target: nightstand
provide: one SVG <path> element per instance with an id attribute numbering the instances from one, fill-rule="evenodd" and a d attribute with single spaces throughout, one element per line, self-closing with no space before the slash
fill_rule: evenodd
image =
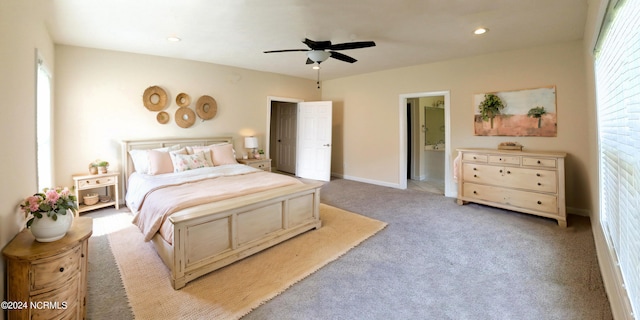
<path id="1" fill-rule="evenodd" d="M 119 183 L 118 178 L 120 174 L 119 172 L 109 172 L 104 174 L 90 175 L 77 175 L 73 176 L 75 187 L 75 196 L 77 197 L 78 209 L 78 213 L 110 206 L 115 206 L 116 210 L 119 209 Z M 111 196 L 110 201 L 104 202 L 99 201 L 99 202 L 93 205 L 89 205 L 79 204 L 83 200 L 80 196 L 80 191 L 85 190 L 98 189 L 101 188 L 106 188 L 106 195 Z"/>
<path id="2" fill-rule="evenodd" d="M 12 309 L 7 312 L 8 319 L 86 319 L 87 280 L 88 264 L 88 240 L 92 233 L 93 222 L 91 218 L 85 217 L 75 217 L 70 229 L 62 239 L 51 242 L 37 242 L 29 230 L 25 229 L 16 235 L 12 241 L 8 243 L 2 252 L 7 262 L 7 300 L 12 302 Z"/>
<path id="3" fill-rule="evenodd" d="M 238 159 L 237 161 L 242 164 L 243 164 L 266 171 L 271 171 L 271 159 Z"/>

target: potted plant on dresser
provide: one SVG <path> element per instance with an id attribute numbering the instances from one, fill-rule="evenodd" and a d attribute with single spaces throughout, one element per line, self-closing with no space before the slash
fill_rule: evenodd
<path id="1" fill-rule="evenodd" d="M 46 189 L 41 193 L 37 193 L 26 198 L 20 205 L 21 209 L 27 216 L 28 220 L 26 225 L 31 231 L 36 240 L 40 242 L 51 242 L 61 239 L 67 232 L 71 226 L 73 220 L 73 216 L 77 211 L 76 198 L 67 187 L 61 188 Z"/>

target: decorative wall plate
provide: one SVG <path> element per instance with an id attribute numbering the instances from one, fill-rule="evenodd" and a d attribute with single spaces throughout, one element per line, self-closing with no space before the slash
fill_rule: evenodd
<path id="1" fill-rule="evenodd" d="M 214 98 L 206 95 L 202 95 L 197 101 L 196 106 L 196 111 L 198 115 L 201 119 L 206 120 L 212 119 L 216 115 L 217 111 L 217 104 Z"/>
<path id="2" fill-rule="evenodd" d="M 168 113 L 164 111 L 162 111 L 158 113 L 156 117 L 158 122 L 161 124 L 165 124 L 169 122 L 169 118 L 170 118 Z"/>
<path id="3" fill-rule="evenodd" d="M 148 110 L 153 111 L 160 111 L 164 109 L 166 105 L 167 99 L 167 94 L 163 89 L 158 86 L 151 86 L 146 89 L 143 94 L 143 101 L 144 105 Z"/>
<path id="4" fill-rule="evenodd" d="M 194 111 L 191 109 L 187 107 L 181 107 L 176 111 L 175 116 L 175 120 L 178 126 L 185 128 L 191 127 L 195 122 L 196 115 Z"/>
<path id="5" fill-rule="evenodd" d="M 181 93 L 176 96 L 176 102 L 179 107 L 188 107 L 190 104 L 191 103 L 189 95 L 185 93 Z"/>

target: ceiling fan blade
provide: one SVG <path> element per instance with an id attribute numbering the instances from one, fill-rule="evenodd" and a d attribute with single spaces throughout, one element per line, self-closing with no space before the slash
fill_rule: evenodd
<path id="1" fill-rule="evenodd" d="M 314 64 L 315 62 L 309 58 L 307 58 L 306 63 L 307 64 Z"/>
<path id="2" fill-rule="evenodd" d="M 304 42 L 303 40 L 302 42 L 306 44 L 307 46 L 313 50 L 323 50 L 328 49 L 331 45 L 331 41 L 318 41 L 318 42 L 305 38 Z"/>
<path id="3" fill-rule="evenodd" d="M 355 49 L 371 47 L 376 46 L 375 42 L 371 41 L 363 41 L 359 42 L 354 42 L 344 43 L 331 45 L 326 49 L 335 50 L 342 50 Z"/>
<path id="4" fill-rule="evenodd" d="M 309 51 L 311 50 L 305 49 L 286 49 L 284 50 L 280 50 L 264 51 L 264 53 L 269 53 L 286 52 L 290 52 Z"/>
<path id="5" fill-rule="evenodd" d="M 353 63 L 357 61 L 357 60 L 351 57 L 338 52 L 332 51 L 330 51 L 331 57 L 338 60 L 344 61 L 349 63 Z"/>

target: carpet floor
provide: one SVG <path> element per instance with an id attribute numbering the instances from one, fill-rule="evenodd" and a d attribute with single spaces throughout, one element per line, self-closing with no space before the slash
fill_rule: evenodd
<path id="1" fill-rule="evenodd" d="M 612 314 L 600 275 L 589 218 L 572 215 L 568 216 L 568 228 L 559 228 L 554 220 L 473 204 L 458 206 L 453 199 L 421 191 L 401 190 L 336 178 L 322 187 L 320 202 L 386 222 L 388 226 L 340 258 L 330 263 L 244 316 L 242 320 L 263 319 L 525 319 L 611 320 Z M 111 250 L 95 252 L 109 246 L 106 237 L 100 235 L 90 238 L 90 259 L 88 311 L 90 319 L 133 319 L 115 263 L 101 260 L 114 260 Z M 114 303 L 117 308 L 106 308 L 104 301 Z"/>

